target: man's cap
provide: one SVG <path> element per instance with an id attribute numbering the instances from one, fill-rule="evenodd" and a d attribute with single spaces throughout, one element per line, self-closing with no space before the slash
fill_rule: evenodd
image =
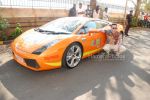
<path id="1" fill-rule="evenodd" d="M 133 12 L 133 10 L 130 10 L 130 12 Z"/>
<path id="2" fill-rule="evenodd" d="M 82 5 L 82 3 L 79 3 L 79 5 Z"/>

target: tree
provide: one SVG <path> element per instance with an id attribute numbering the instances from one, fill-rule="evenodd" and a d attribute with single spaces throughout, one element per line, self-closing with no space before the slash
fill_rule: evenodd
<path id="1" fill-rule="evenodd" d="M 96 7 L 96 0 L 90 0 L 90 4 L 92 9 L 95 9 Z"/>
<path id="2" fill-rule="evenodd" d="M 145 6 L 145 11 L 149 12 L 150 14 L 150 1 L 146 3 Z"/>
<path id="3" fill-rule="evenodd" d="M 135 13 L 134 15 L 137 19 L 138 17 L 140 12 L 140 8 L 141 6 L 142 0 L 137 0 L 137 2 L 135 8 Z"/>

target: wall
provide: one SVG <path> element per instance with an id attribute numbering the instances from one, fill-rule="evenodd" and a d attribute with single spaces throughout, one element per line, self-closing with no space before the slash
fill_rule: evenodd
<path id="1" fill-rule="evenodd" d="M 63 9 L 40 9 L 24 8 L 0 8 L 0 16 L 7 19 L 9 21 L 10 25 L 8 32 L 9 30 L 9 32 L 13 30 L 14 30 L 15 27 L 17 23 L 20 23 L 23 29 L 23 31 L 24 31 L 30 28 L 39 26 L 44 24 L 52 20 L 60 17 L 64 17 L 68 15 L 68 11 Z"/>
<path id="2" fill-rule="evenodd" d="M 10 25 L 9 29 L 7 30 L 9 33 L 13 31 L 16 26 L 17 23 L 20 23 L 23 29 L 23 31 L 27 30 L 31 28 L 40 26 L 52 20 L 60 17 L 64 17 L 68 15 L 68 11 L 64 9 L 42 9 L 26 8 L 0 8 L 0 16 L 7 19 L 9 21 Z M 115 13 L 111 13 L 110 16 L 114 18 L 109 19 L 111 20 L 110 21 L 117 23 L 119 23 L 123 24 L 123 15 Z"/>

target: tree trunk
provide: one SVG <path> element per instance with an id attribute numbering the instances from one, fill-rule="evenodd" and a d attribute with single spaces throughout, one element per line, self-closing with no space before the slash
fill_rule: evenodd
<path id="1" fill-rule="evenodd" d="M 96 0 L 90 0 L 90 4 L 92 9 L 95 9 L 96 7 Z"/>
<path id="2" fill-rule="evenodd" d="M 137 0 L 137 4 L 135 9 L 135 13 L 134 15 L 137 19 L 138 17 L 140 12 L 141 0 Z"/>

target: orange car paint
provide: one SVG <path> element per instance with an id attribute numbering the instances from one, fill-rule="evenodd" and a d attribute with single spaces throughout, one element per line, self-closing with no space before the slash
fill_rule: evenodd
<path id="1" fill-rule="evenodd" d="M 20 37 L 22 36 L 20 36 L 16 39 L 14 41 L 11 45 L 11 48 L 14 54 L 13 56 L 14 60 L 15 60 L 20 64 L 32 70 L 36 71 L 49 70 L 53 69 L 60 68 L 62 64 L 62 61 L 63 55 L 66 49 L 71 43 L 76 42 L 80 43 L 82 45 L 83 49 L 83 57 L 81 58 L 85 58 L 90 56 L 94 54 L 99 52 L 105 44 L 106 42 L 106 34 L 97 30 L 93 30 L 91 33 L 87 34 L 79 35 L 77 34 L 79 30 L 83 25 L 80 25 L 72 34 L 72 36 L 66 39 L 60 41 L 60 42 L 53 46 L 48 48 L 47 50 L 40 55 L 38 55 L 32 54 L 33 51 L 41 46 L 42 45 L 33 45 L 31 49 L 29 50 L 28 50 L 28 48 L 23 47 L 23 41 Z M 40 67 L 38 68 L 34 68 L 30 66 L 28 66 L 25 62 L 19 61 L 15 55 L 16 55 L 22 58 L 35 59 L 38 63 Z M 30 30 L 23 34 L 28 34 L 33 31 L 31 30 Z M 20 45 L 18 49 L 16 46 L 19 41 Z M 85 39 L 86 39 L 86 41 L 82 40 Z M 91 42 L 92 40 L 93 42 L 93 43 Z M 27 52 L 26 52 L 27 50 L 29 51 Z M 29 45 L 31 44 L 26 44 Z M 99 42 L 101 43 L 98 43 Z"/>

